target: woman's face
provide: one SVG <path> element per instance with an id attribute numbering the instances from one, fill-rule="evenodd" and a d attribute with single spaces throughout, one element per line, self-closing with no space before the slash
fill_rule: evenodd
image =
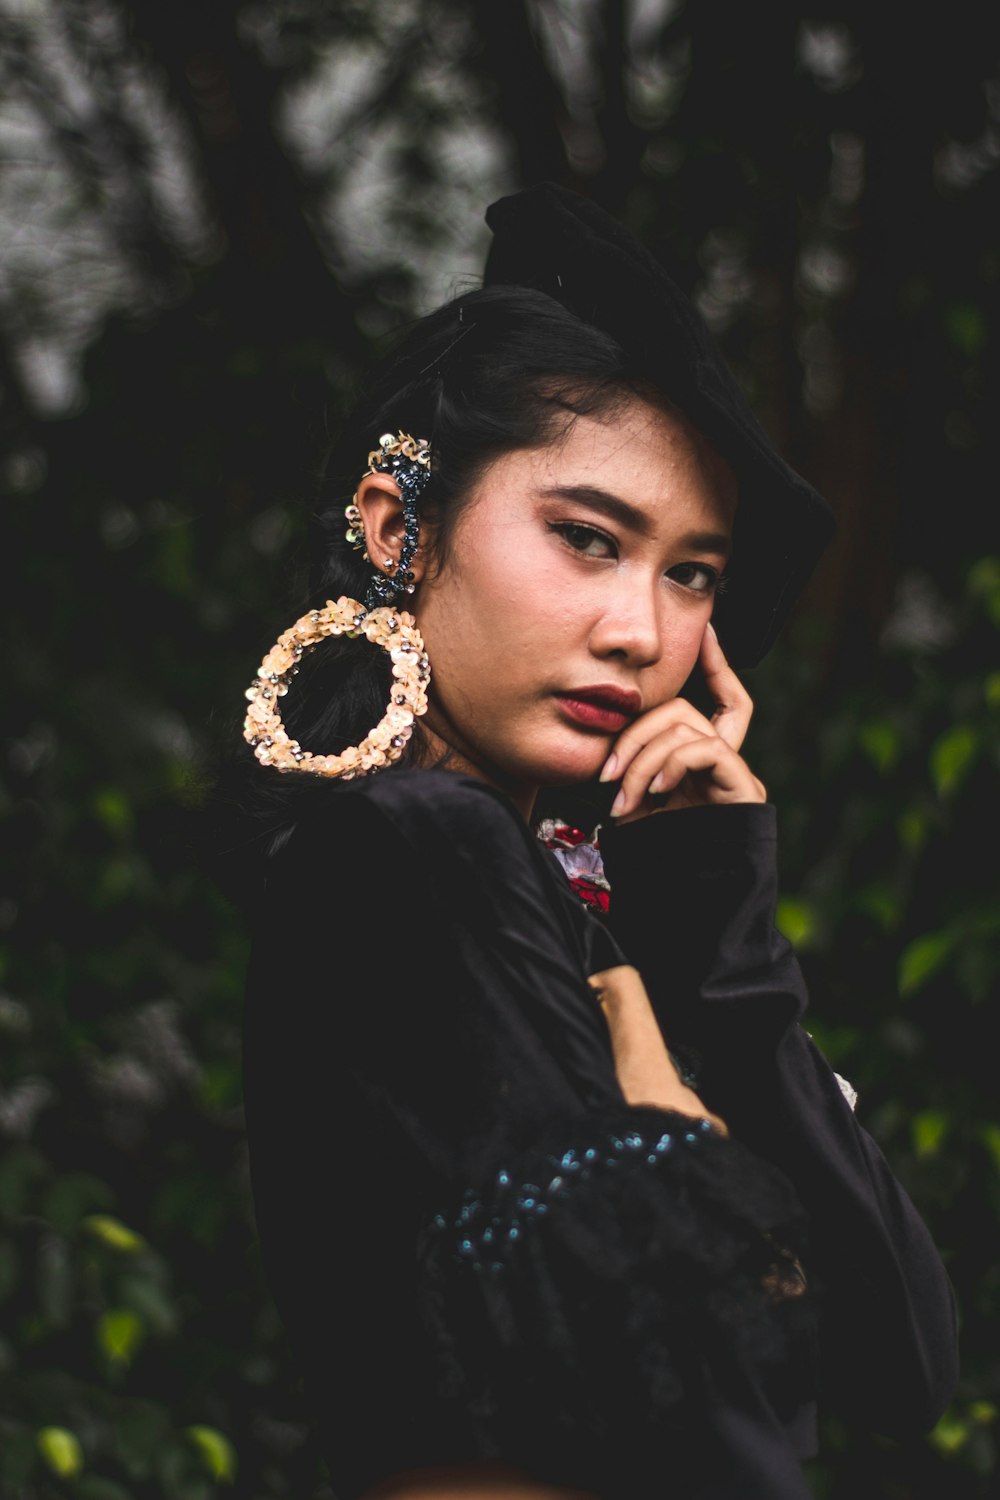
<path id="1" fill-rule="evenodd" d="M 716 582 L 726 562 L 736 505 L 736 482 L 731 470 L 684 417 L 634 397 L 606 416 L 577 417 L 563 439 L 543 448 L 510 452 L 491 465 L 457 519 L 443 565 L 421 581 L 412 605 L 433 670 L 426 728 L 454 752 L 451 762 L 506 789 L 529 809 L 538 786 L 587 780 L 598 775 L 620 731 L 640 713 L 677 695 L 695 665 L 713 605 Z"/>

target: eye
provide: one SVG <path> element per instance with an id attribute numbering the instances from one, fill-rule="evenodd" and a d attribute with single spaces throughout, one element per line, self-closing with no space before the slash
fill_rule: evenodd
<path id="1" fill-rule="evenodd" d="M 706 564 L 692 562 L 680 564 L 670 569 L 667 576 L 682 586 L 696 593 L 708 594 L 719 589 L 723 582 L 723 576 L 714 568 Z"/>
<path id="2" fill-rule="evenodd" d="M 597 558 L 605 558 L 614 557 L 617 553 L 616 545 L 613 539 L 605 533 L 593 527 L 580 523 L 553 523 L 551 529 L 560 535 L 573 550 L 585 556 Z"/>

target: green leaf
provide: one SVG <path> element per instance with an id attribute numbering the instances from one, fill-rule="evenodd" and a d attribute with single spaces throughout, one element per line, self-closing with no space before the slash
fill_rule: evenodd
<path id="1" fill-rule="evenodd" d="M 952 306 L 945 315 L 945 328 L 950 341 L 960 352 L 970 358 L 977 356 L 985 347 L 987 339 L 987 326 L 982 310 L 973 303 L 965 302 Z"/>
<path id="2" fill-rule="evenodd" d="M 890 930 L 899 915 L 899 901 L 897 895 L 887 884 L 874 884 L 859 891 L 856 900 L 857 907 L 885 930 Z"/>
<path id="3" fill-rule="evenodd" d="M 989 708 L 1000 708 L 1000 672 L 994 672 L 987 675 L 984 684 L 984 699 Z"/>
<path id="4" fill-rule="evenodd" d="M 89 1216 L 83 1220 L 83 1226 L 109 1247 L 127 1254 L 137 1253 L 148 1248 L 147 1243 L 142 1237 L 119 1220 L 109 1215 L 98 1214 Z"/>
<path id="5" fill-rule="evenodd" d="M 933 1446 L 944 1455 L 950 1455 L 959 1451 L 966 1443 L 970 1434 L 968 1422 L 953 1412 L 946 1412 L 939 1421 L 930 1434 L 930 1440 Z"/>
<path id="6" fill-rule="evenodd" d="M 239 1067 L 235 1059 L 223 1059 L 205 1064 L 201 1071 L 198 1091 L 200 1099 L 209 1109 L 226 1109 L 239 1102 L 241 1095 L 241 1079 Z"/>
<path id="7" fill-rule="evenodd" d="M 918 990 L 943 967 L 953 949 L 954 939 L 950 931 L 943 930 L 922 936 L 911 943 L 905 948 L 900 958 L 898 968 L 898 988 L 901 996 L 909 996 Z"/>
<path id="8" fill-rule="evenodd" d="M 816 916 L 813 907 L 802 898 L 790 897 L 783 897 L 778 900 L 775 919 L 777 927 L 795 948 L 807 947 L 816 935 Z"/>
<path id="9" fill-rule="evenodd" d="M 996 588 L 1000 588 L 1000 556 L 991 555 L 979 559 L 970 568 L 967 578 L 967 585 L 969 590 L 973 595 L 980 596 Z"/>
<path id="10" fill-rule="evenodd" d="M 996 1169 L 1000 1174 L 1000 1125 L 990 1123 L 981 1127 L 979 1134 L 982 1141 L 992 1158 Z"/>
<path id="11" fill-rule="evenodd" d="M 92 907 L 101 910 L 116 905 L 135 895 L 136 887 L 135 865 L 130 857 L 108 858 L 101 862 L 98 876 L 90 888 L 89 894 Z"/>
<path id="12" fill-rule="evenodd" d="M 968 574 L 967 585 L 970 595 L 974 598 L 981 601 L 988 616 L 994 625 L 1000 628 L 1000 557 L 989 556 L 980 559 L 973 566 Z"/>
<path id="13" fill-rule="evenodd" d="M 914 854 L 918 853 L 926 839 L 928 831 L 928 819 L 926 814 L 921 808 L 910 808 L 901 814 L 897 822 L 897 830 L 902 843 L 909 853 Z"/>
<path id="14" fill-rule="evenodd" d="M 124 836 L 131 832 L 133 824 L 133 816 L 132 811 L 123 793 L 117 788 L 107 787 L 96 792 L 92 800 L 92 807 L 99 820 L 114 834 Z"/>
<path id="15" fill-rule="evenodd" d="M 36 1445 L 42 1458 L 52 1472 L 63 1478 L 72 1478 L 81 1472 L 84 1460 L 82 1448 L 75 1434 L 67 1429 L 53 1426 L 40 1429 L 36 1436 Z"/>
<path id="16" fill-rule="evenodd" d="M 947 1131 L 949 1123 L 948 1117 L 942 1110 L 926 1109 L 915 1115 L 911 1123 L 911 1130 L 914 1148 L 918 1158 L 924 1159 L 937 1154 Z"/>
<path id="17" fill-rule="evenodd" d="M 969 1410 L 969 1415 L 972 1421 L 980 1425 L 988 1425 L 996 1421 L 998 1414 L 998 1409 L 995 1403 L 985 1400 L 979 1400 L 971 1403 Z"/>
<path id="18" fill-rule="evenodd" d="M 971 725 L 957 723 L 938 738 L 931 750 L 930 769 L 933 782 L 939 794 L 945 797 L 953 792 L 969 769 L 979 747 L 979 735 Z"/>
<path id="19" fill-rule="evenodd" d="M 99 1345 L 103 1352 L 114 1365 L 129 1366 L 143 1338 L 144 1329 L 142 1321 L 134 1311 L 125 1308 L 109 1309 L 102 1314 L 97 1323 L 97 1337 Z"/>
<path id="20" fill-rule="evenodd" d="M 879 772 L 884 775 L 894 768 L 900 757 L 902 746 L 902 739 L 897 726 L 886 720 L 877 720 L 861 726 L 859 733 L 859 740 L 862 751 Z"/>
<path id="21" fill-rule="evenodd" d="M 232 1483 L 236 1477 L 237 1467 L 237 1458 L 234 1448 L 225 1436 L 213 1428 L 201 1425 L 187 1427 L 186 1431 L 198 1449 L 207 1469 L 217 1481 Z"/>

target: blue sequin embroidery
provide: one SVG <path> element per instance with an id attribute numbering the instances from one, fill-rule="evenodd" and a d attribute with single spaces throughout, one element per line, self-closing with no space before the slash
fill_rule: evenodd
<path id="1" fill-rule="evenodd" d="M 607 1168 L 617 1168 L 622 1160 L 644 1158 L 644 1164 L 655 1169 L 675 1147 L 692 1147 L 713 1130 L 710 1120 L 699 1118 L 691 1129 L 682 1132 L 665 1131 L 650 1139 L 636 1131 L 609 1134 L 600 1145 L 590 1145 L 581 1150 L 571 1147 L 559 1155 L 547 1154 L 545 1159 L 554 1171 L 546 1183 L 514 1183 L 508 1169 L 498 1170 L 489 1210 L 477 1190 L 466 1188 L 457 1215 L 435 1214 L 431 1221 L 432 1232 L 449 1236 L 453 1245 L 453 1259 L 477 1272 L 498 1273 L 505 1269 L 504 1250 L 515 1245 L 534 1221 L 548 1213 L 550 1202 L 568 1194 L 576 1184 Z"/>

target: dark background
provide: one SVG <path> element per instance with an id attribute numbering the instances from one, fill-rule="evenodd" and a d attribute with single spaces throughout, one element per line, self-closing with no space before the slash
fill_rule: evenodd
<path id="1" fill-rule="evenodd" d="M 1000 1103 L 993 1032 L 997 970 L 997 773 L 1000 756 L 1000 543 L 997 532 L 1000 89 L 1000 13 L 995 6 L 791 8 L 709 0 L 505 0 L 477 6 L 452 0 L 170 0 L 0 0 L 0 420 L 9 638 L 0 807 L 0 1494 L 23 1500 L 329 1496 L 277 1320 L 262 1287 L 250 1208 L 240 1103 L 239 1037 L 247 932 L 190 851 L 216 751 L 240 733 L 242 694 L 265 648 L 301 610 L 302 541 L 320 455 L 359 374 L 393 329 L 476 279 L 486 246 L 482 212 L 492 198 L 546 176 L 593 195 L 663 252 L 695 296 L 781 449 L 837 506 L 840 534 L 784 640 L 748 683 L 759 705 L 747 752 L 779 805 L 783 834 L 782 925 L 800 949 L 813 994 L 810 1029 L 861 1094 L 860 1112 L 929 1221 L 955 1281 L 964 1325 L 964 1378 L 954 1406 L 929 1438 L 896 1445 L 827 1424 L 822 1460 L 809 1468 L 817 1497 L 956 1500 L 993 1494 L 998 1382 Z"/>

